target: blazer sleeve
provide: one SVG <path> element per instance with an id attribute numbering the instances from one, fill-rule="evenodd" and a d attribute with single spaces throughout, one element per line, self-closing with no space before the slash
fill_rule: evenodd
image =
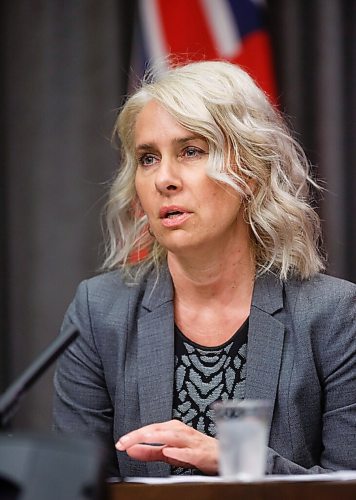
<path id="1" fill-rule="evenodd" d="M 356 424 L 356 287 L 352 285 L 344 291 L 336 305 L 329 304 L 328 318 L 320 323 L 317 338 L 322 339 L 318 343 L 315 354 L 321 380 L 322 392 L 323 412 L 321 416 L 321 448 L 320 463 L 310 468 L 303 467 L 283 457 L 269 447 L 267 455 L 267 474 L 316 474 L 339 470 L 356 469 L 356 448 L 355 444 Z"/>
<path id="2" fill-rule="evenodd" d="M 70 324 L 77 326 L 80 334 L 77 340 L 71 344 L 60 358 L 55 371 L 54 383 L 53 425 L 55 430 L 66 433 L 72 433 L 98 439 L 103 443 L 109 454 L 108 475 L 119 476 L 118 466 L 113 444 L 113 407 L 105 380 L 103 368 L 94 337 L 92 327 L 88 300 L 87 281 L 79 285 L 76 295 L 65 316 L 62 328 L 65 329 Z"/>

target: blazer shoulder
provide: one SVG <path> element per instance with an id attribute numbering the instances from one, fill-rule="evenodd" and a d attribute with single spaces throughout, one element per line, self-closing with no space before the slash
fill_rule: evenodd
<path id="1" fill-rule="evenodd" d="M 313 300 L 331 301 L 333 302 L 338 301 L 347 296 L 352 297 L 356 297 L 356 284 L 346 280 L 328 275 L 319 273 L 307 280 L 290 280 L 285 283 L 286 294 L 296 294 L 301 300 L 303 297 L 307 300 Z"/>
<path id="2" fill-rule="evenodd" d="M 127 313 L 129 303 L 135 303 L 139 302 L 145 290 L 145 280 L 143 279 L 136 284 L 127 283 L 121 271 L 115 270 L 92 277 L 81 282 L 78 286 L 73 303 L 77 312 L 83 311 L 96 321 L 100 320 L 100 318 L 104 321 L 112 314 L 117 317 Z"/>
<path id="3" fill-rule="evenodd" d="M 319 286 L 324 287 L 331 287 L 335 289 L 339 289 L 341 291 L 356 291 L 356 284 L 344 279 L 325 274 L 319 273 L 313 277 L 309 280 L 306 280 L 306 282 L 314 283 Z"/>
<path id="4" fill-rule="evenodd" d="M 314 329 L 330 329 L 337 328 L 335 322 L 340 326 L 345 323 L 349 324 L 351 319 L 355 317 L 356 311 L 356 285 L 348 281 L 338 278 L 323 274 L 318 274 L 308 280 L 299 281 L 295 279 L 285 283 L 285 290 L 286 302 L 294 318 L 298 319 L 298 323 L 303 324 L 310 322 L 314 325 Z"/>
<path id="5" fill-rule="evenodd" d="M 94 296 L 97 294 L 101 294 L 105 293 L 109 294 L 116 293 L 124 293 L 131 294 L 129 293 L 140 285 L 140 283 L 133 285 L 130 284 L 126 281 L 122 271 L 118 270 L 114 270 L 112 271 L 106 272 L 85 280 L 78 286 L 80 286 L 84 283 L 87 288 L 89 293 Z"/>

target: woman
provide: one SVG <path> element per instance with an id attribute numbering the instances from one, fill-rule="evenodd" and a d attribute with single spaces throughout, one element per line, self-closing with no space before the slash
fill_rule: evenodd
<path id="1" fill-rule="evenodd" d="M 356 422 L 355 311 L 355 285 L 319 273 L 324 267 L 318 250 L 319 220 L 311 205 L 310 187 L 315 187 L 304 154 L 266 97 L 243 70 L 226 62 L 200 62 L 178 67 L 155 79 L 147 79 L 136 93 L 126 101 L 114 129 L 122 143 L 122 165 L 113 184 L 107 212 L 108 236 L 106 273 L 82 283 L 66 315 L 64 326 L 74 322 L 82 335 L 61 359 L 56 373 L 55 426 L 64 432 L 85 432 L 101 436 L 113 452 L 111 473 L 123 476 L 163 475 L 183 472 L 218 473 L 218 450 L 211 405 L 217 399 L 242 398 L 262 398 L 271 400 L 267 473 L 321 473 L 328 470 L 356 468 L 355 429 Z"/>

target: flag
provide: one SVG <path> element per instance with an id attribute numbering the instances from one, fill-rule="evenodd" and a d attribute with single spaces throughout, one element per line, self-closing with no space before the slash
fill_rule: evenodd
<path id="1" fill-rule="evenodd" d="M 277 103 L 277 95 L 271 49 L 270 37 L 265 23 L 266 7 L 262 0 L 139 0 L 138 19 L 135 36 L 132 65 L 136 73 L 137 77 L 141 77 L 147 64 L 167 60 L 167 55 L 176 56 L 180 62 L 206 60 L 215 60 L 222 59 L 239 65 L 249 73 L 270 98 L 272 102 Z"/>

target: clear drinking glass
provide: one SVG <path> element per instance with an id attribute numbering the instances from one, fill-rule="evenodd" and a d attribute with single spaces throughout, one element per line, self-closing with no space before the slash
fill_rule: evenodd
<path id="1" fill-rule="evenodd" d="M 267 417 L 272 404 L 266 400 L 228 400 L 226 401 L 218 401 L 212 407 L 214 412 L 217 431 L 217 435 L 219 442 L 219 469 L 220 475 L 229 480 L 252 480 L 261 478 L 265 473 L 268 434 L 267 421 Z"/>

